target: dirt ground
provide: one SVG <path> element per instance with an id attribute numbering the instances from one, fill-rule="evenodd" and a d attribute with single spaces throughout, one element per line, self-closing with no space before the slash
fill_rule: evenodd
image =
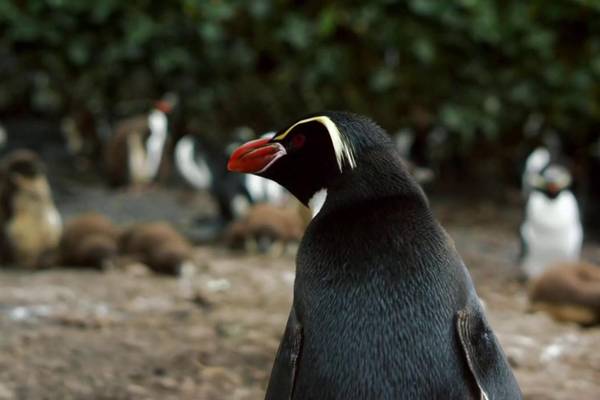
<path id="1" fill-rule="evenodd" d="M 169 399 L 246 400 L 262 398 L 272 362 L 289 311 L 294 277 L 294 256 L 279 257 L 235 254 L 216 246 L 197 246 L 198 274 L 188 279 L 157 277 L 138 269 L 102 272 L 61 269 L 31 272 L 13 268 L 0 270 L 0 399 Z M 453 237 L 473 275 L 480 295 L 485 302 L 492 324 L 509 357 L 527 399 L 600 399 L 600 329 L 586 329 L 554 322 L 545 315 L 530 313 L 523 287 L 515 281 L 519 210 L 496 205 L 432 198 L 437 215 Z M 100 210 L 122 224 L 141 219 L 169 219 L 184 231 L 191 231 L 193 217 L 211 211 L 206 198 L 161 190 L 111 193 L 101 187 L 82 191 L 58 192 L 57 201 L 65 219 L 89 209 Z M 584 251 L 587 259 L 600 263 L 600 245 L 588 242 Z"/>

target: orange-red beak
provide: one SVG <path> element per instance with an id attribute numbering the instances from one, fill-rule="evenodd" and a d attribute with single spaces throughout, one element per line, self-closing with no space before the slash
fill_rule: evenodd
<path id="1" fill-rule="evenodd" d="M 552 182 L 547 185 L 547 189 L 550 193 L 555 194 L 559 192 L 560 190 L 560 189 L 559 185 L 553 182 Z"/>
<path id="2" fill-rule="evenodd" d="M 237 148 L 231 155 L 227 166 L 229 171 L 248 173 L 259 173 L 264 171 L 274 163 L 278 159 L 286 154 L 286 150 L 280 143 L 274 142 L 270 142 L 270 138 L 263 138 L 250 141 Z"/>

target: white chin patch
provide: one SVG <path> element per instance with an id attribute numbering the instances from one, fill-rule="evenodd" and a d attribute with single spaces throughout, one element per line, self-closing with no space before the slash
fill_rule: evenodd
<path id="1" fill-rule="evenodd" d="M 327 189 L 323 188 L 315 193 L 311 198 L 308 203 L 310 209 L 311 209 L 313 218 L 319 213 L 325 202 L 327 198 Z"/>

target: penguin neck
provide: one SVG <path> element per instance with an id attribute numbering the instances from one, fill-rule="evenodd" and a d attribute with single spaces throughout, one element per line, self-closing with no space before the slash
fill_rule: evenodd
<path id="1" fill-rule="evenodd" d="M 323 206 L 323 210 L 333 210 L 340 208 L 353 207 L 360 204 L 365 205 L 375 204 L 380 201 L 395 201 L 405 205 L 409 203 L 417 210 L 427 211 L 429 209 L 427 200 L 423 191 L 408 173 L 398 155 L 385 149 L 375 149 L 363 155 L 354 169 L 344 171 L 327 189 L 327 200 Z"/>

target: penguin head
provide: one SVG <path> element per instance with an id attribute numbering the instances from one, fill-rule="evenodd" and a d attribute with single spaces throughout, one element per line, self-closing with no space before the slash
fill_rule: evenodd
<path id="1" fill-rule="evenodd" d="M 287 189 L 306 206 L 312 197 L 323 189 L 327 190 L 339 177 L 351 172 L 359 165 L 362 155 L 371 148 L 383 145 L 393 148 L 391 140 L 380 127 L 370 120 L 361 116 L 344 112 L 325 112 L 307 116 L 290 124 L 270 137 L 253 140 L 237 148 L 232 154 L 228 163 L 228 170 L 235 172 L 252 173 L 276 181 Z"/>
<path id="2" fill-rule="evenodd" d="M 168 92 L 159 100 L 154 103 L 154 107 L 159 110 L 166 114 L 171 113 L 179 103 L 179 98 L 177 94 L 173 92 Z"/>
<path id="3" fill-rule="evenodd" d="M 0 168 L 0 176 L 9 190 L 26 190 L 39 184 L 40 179 L 44 181 L 44 167 L 42 162 L 36 154 L 28 150 L 16 150 L 3 159 Z"/>
<path id="4" fill-rule="evenodd" d="M 569 189 L 572 183 L 572 176 L 566 167 L 556 164 L 550 164 L 539 173 L 531 176 L 529 182 L 533 189 L 541 192 L 551 199 L 555 199 L 564 191 Z"/>

